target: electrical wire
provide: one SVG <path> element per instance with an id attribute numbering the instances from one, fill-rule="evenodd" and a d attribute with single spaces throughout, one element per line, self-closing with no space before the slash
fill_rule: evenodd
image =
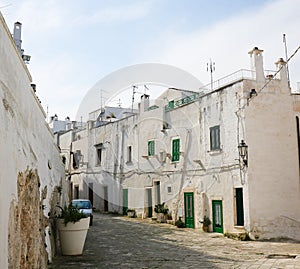
<path id="1" fill-rule="evenodd" d="M 283 64 L 275 73 L 272 79 L 270 79 L 256 92 L 258 93 L 262 92 L 266 87 L 276 76 L 282 69 L 284 66 Z M 240 107 L 236 113 L 237 113 L 244 109 L 249 103 L 249 102 L 253 100 L 255 96 L 253 97 L 246 102 L 242 107 Z M 296 54 L 300 49 L 300 45 L 288 59 L 287 59 L 286 63 L 288 63 Z"/>

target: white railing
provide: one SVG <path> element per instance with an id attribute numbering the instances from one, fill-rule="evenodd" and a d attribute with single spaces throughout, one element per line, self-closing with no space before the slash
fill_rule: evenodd
<path id="1" fill-rule="evenodd" d="M 256 72 L 251 70 L 243 69 L 241 69 L 227 76 L 215 81 L 212 82 L 214 83 L 210 83 L 199 88 L 199 91 L 204 93 L 205 94 L 228 85 L 243 79 L 250 79 L 255 80 L 256 78 Z M 275 71 L 269 70 L 265 70 L 265 73 L 266 77 L 273 76 L 277 72 Z"/>

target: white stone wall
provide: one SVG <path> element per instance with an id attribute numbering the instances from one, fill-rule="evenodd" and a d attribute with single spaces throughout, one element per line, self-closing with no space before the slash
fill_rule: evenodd
<path id="1" fill-rule="evenodd" d="M 2 191 L 0 198 L 1 214 L 0 223 L 1 227 L 0 234 L 1 241 L 0 258 L 0 268 L 8 268 L 8 253 L 15 250 L 8 250 L 8 237 L 9 223 L 14 215 L 10 211 L 23 202 L 18 200 L 18 191 L 24 187 L 18 184 L 18 174 L 31 170 L 36 172 L 40 181 L 39 191 L 45 190 L 46 194 L 44 198 L 40 202 L 44 205 L 43 215 L 47 217 L 52 208 L 51 201 L 55 187 L 64 185 L 64 172 L 58 149 L 54 143 L 52 135 L 45 121 L 45 114 L 30 85 L 31 81 L 31 77 L 25 65 L 20 57 L 14 44 L 12 38 L 1 14 L 0 15 L 0 95 L 1 99 L 0 104 L 0 120 L 2 124 L 0 135 L 1 135 L 0 144 L 0 161 L 2 169 L 0 175 L 0 187 Z M 49 237 L 49 233 L 46 233 L 46 243 L 50 261 L 52 253 Z M 31 247 L 35 253 L 45 246 L 24 246 L 25 241 L 21 247 Z M 22 224 L 15 229 L 22 229 L 11 232 L 22 233 L 23 228 Z M 29 223 L 22 223 L 29 228 L 33 219 L 29 219 Z M 10 264 L 10 266 L 17 267 L 23 265 L 15 264 Z M 27 204 L 32 202 L 33 205 L 36 201 L 28 200 Z M 35 262 L 31 258 L 30 256 L 28 262 Z M 32 194 L 28 199 L 34 199 Z M 39 257 L 42 261 L 44 257 Z M 21 180 L 19 184 L 23 184 Z M 17 236 L 13 237 L 17 240 Z M 36 217 L 31 215 L 32 218 Z"/>
<path id="2" fill-rule="evenodd" d="M 300 213 L 299 209 L 300 201 L 300 189 L 297 136 L 296 123 L 296 116 L 293 110 L 293 98 L 290 93 L 290 90 L 287 84 L 280 81 L 273 81 L 247 106 L 245 112 L 246 136 L 249 147 L 249 166 L 248 171 L 249 193 L 249 203 L 250 225 L 249 229 L 256 238 L 285 237 L 290 237 L 300 240 L 300 235 L 299 227 L 300 219 Z"/>
<path id="3" fill-rule="evenodd" d="M 184 213 L 184 192 L 194 192 L 194 226 L 200 229 L 204 214 L 213 220 L 212 204 L 213 200 L 222 200 L 223 214 L 223 233 L 248 233 L 253 238 L 267 238 L 284 236 L 299 239 L 297 227 L 299 223 L 299 171 L 295 115 L 300 116 L 299 97 L 291 96 L 284 70 L 276 78 L 265 85 L 267 81 L 264 77 L 262 51 L 259 49 L 259 59 L 253 58 L 255 68 L 261 73 L 251 79 L 241 78 L 213 92 L 201 96 L 196 101 L 165 111 L 165 105 L 174 100 L 177 105 L 178 100 L 194 94 L 172 89 L 167 90 L 155 102 L 157 108 L 148 110 L 147 98 L 143 97 L 138 114 L 95 128 L 90 124 L 87 136 L 88 144 L 88 164 L 84 177 L 76 177 L 78 181 L 93 182 L 96 197 L 94 205 L 102 211 L 104 206 L 104 187 L 108 190 L 109 211 L 122 211 L 123 199 L 123 189 L 128 189 L 128 208 L 134 208 L 140 217 L 146 217 L 148 203 L 147 190 L 151 189 L 153 210 L 157 200 L 156 184 L 160 182 L 160 201 L 167 204 L 174 221 L 178 219 L 179 210 Z M 237 226 L 237 212 L 235 202 L 235 188 L 243 188 L 244 226 Z M 210 150 L 210 127 L 220 125 L 220 150 Z M 248 144 L 248 166 L 244 166 L 239 157 L 238 146 L 242 139 Z M 180 158 L 178 162 L 172 162 L 172 139 L 180 138 Z M 96 145 L 103 144 L 101 165 L 96 164 Z M 148 156 L 148 142 L 153 140 L 155 144 L 155 156 Z M 251 89 L 256 89 L 259 94 L 255 97 L 249 99 Z M 130 146 L 132 154 L 130 162 L 128 152 Z M 285 64 L 281 60 L 278 64 Z"/>

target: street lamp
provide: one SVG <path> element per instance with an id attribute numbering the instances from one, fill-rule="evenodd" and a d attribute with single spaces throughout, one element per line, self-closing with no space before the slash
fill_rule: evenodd
<path id="1" fill-rule="evenodd" d="M 244 165 L 248 166 L 248 145 L 243 141 L 245 140 L 241 140 L 240 144 L 238 145 L 239 155 L 240 157 L 243 161 Z"/>

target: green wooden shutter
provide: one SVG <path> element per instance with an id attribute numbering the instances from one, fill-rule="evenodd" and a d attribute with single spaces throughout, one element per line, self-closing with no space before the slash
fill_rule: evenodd
<path id="1" fill-rule="evenodd" d="M 215 126 L 210 128 L 210 146 L 211 150 L 216 150 L 220 149 L 220 126 Z"/>
<path id="2" fill-rule="evenodd" d="M 180 139 L 174 139 L 172 142 L 172 161 L 179 161 L 180 153 Z"/>
<path id="3" fill-rule="evenodd" d="M 148 141 L 148 156 L 154 156 L 155 154 L 155 144 L 154 140 L 150 140 L 152 141 Z"/>

